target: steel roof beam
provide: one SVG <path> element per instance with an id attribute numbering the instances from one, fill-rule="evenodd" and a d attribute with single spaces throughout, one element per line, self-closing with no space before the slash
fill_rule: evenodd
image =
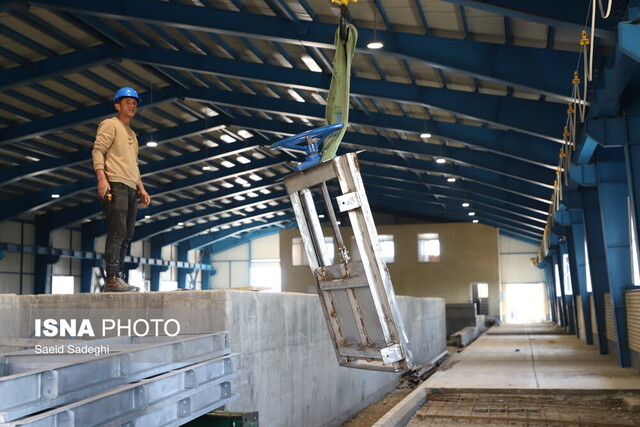
<path id="1" fill-rule="evenodd" d="M 256 231 L 262 229 L 269 229 L 273 227 L 278 227 L 280 228 L 290 223 L 292 227 L 295 223 L 295 215 L 291 212 L 289 212 L 284 215 L 273 218 L 267 223 L 257 225 L 253 223 L 235 226 L 228 229 L 212 233 L 196 235 L 189 238 L 181 243 L 187 250 L 199 249 L 213 245 L 214 249 L 216 243 L 224 242 L 238 234 L 247 232 Z"/>
<path id="2" fill-rule="evenodd" d="M 369 199 L 374 210 L 377 208 L 387 208 L 390 212 L 392 208 L 396 215 L 400 212 L 406 212 L 442 217 L 443 213 L 449 217 L 458 218 L 458 222 L 463 222 L 467 223 L 472 219 L 464 213 L 452 212 L 424 203 L 409 204 L 398 202 L 399 198 L 392 195 L 372 195 Z M 517 226 L 505 223 L 504 220 L 497 220 L 492 216 L 476 219 L 500 229 L 506 229 L 515 231 L 524 236 L 540 241 L 543 234 L 523 229 Z"/>
<path id="3" fill-rule="evenodd" d="M 368 135 L 354 134 L 349 133 L 347 140 L 359 145 L 378 148 L 397 150 L 404 148 L 409 152 L 418 153 L 432 156 L 443 157 L 462 162 L 468 163 L 484 170 L 510 176 L 514 178 L 523 180 L 547 188 L 551 188 L 555 174 L 553 170 L 502 157 L 491 153 L 448 146 L 441 151 L 439 147 L 431 144 L 401 140 L 396 140 L 394 144 L 387 143 Z M 260 99 L 264 108 L 268 102 L 272 106 L 266 109 L 286 108 L 284 100 L 273 99 L 251 96 L 255 101 L 242 104 L 248 108 L 260 108 L 256 103 L 255 99 Z M 260 130 L 268 130 L 276 132 L 282 132 L 282 125 L 265 120 L 260 120 Z M 234 123 L 249 128 L 257 128 L 251 125 L 259 120 L 239 118 Z M 298 105 L 298 109 L 322 109 L 322 106 L 293 102 Z M 385 127 L 382 117 L 390 122 L 392 116 L 374 115 L 379 127 Z M 353 123 L 360 124 L 358 114 L 355 112 L 350 114 L 350 119 Z M 198 90 L 199 95 L 205 94 L 203 90 Z M 296 108 L 292 106 L 292 112 Z"/>
<path id="4" fill-rule="evenodd" d="M 524 218 L 541 224 L 546 225 L 547 213 L 542 211 L 532 212 L 524 206 L 506 202 L 496 197 L 470 192 L 466 190 L 463 181 L 463 186 L 459 187 L 453 187 L 432 176 L 430 180 L 423 176 L 418 179 L 401 180 L 383 173 L 372 174 L 371 170 L 376 168 L 370 167 L 362 167 L 362 174 L 366 176 L 366 186 L 373 185 L 403 188 L 435 197 L 459 200 L 458 206 L 461 206 L 462 202 L 468 202 L 472 206 L 467 209 L 473 209 L 476 204 L 480 206 L 486 206 Z M 538 216 L 531 216 L 536 212 Z M 425 194 L 425 186 L 428 190 Z"/>
<path id="5" fill-rule="evenodd" d="M 441 122 L 427 121 L 427 130 L 436 136 L 496 152 L 504 151 L 509 156 L 525 162 L 533 162 L 554 170 L 558 160 L 555 150 L 559 153 L 559 146 L 546 140 L 512 132 Z M 272 113 L 317 120 L 324 116 L 324 106 L 319 104 L 301 103 L 280 99 L 208 89 L 199 89 L 195 95 L 192 91 L 184 95 L 188 98 L 198 100 L 206 100 L 222 105 L 233 106 L 250 109 L 257 109 Z M 416 134 L 423 132 L 425 121 L 421 119 L 381 114 L 374 114 L 366 115 L 358 111 L 351 110 L 350 115 L 350 123 L 359 126 L 366 126 Z M 251 123 L 251 118 L 242 118 L 243 122 Z M 272 122 L 273 127 L 280 122 Z M 282 129 L 282 133 L 287 133 L 287 129 Z M 254 119 L 259 122 L 263 119 Z"/>
<path id="6" fill-rule="evenodd" d="M 80 110 L 76 110 L 18 125 L 4 128 L 0 145 L 2 146 L 26 139 L 34 138 L 56 132 L 71 127 L 83 125 L 107 118 L 114 114 L 113 105 L 110 101 L 89 107 Z M 140 95 L 143 100 L 140 108 L 143 109 L 156 105 L 172 102 L 178 99 L 178 92 L 176 88 L 170 87 L 155 92 L 153 103 L 151 105 L 148 92 Z"/>
<path id="7" fill-rule="evenodd" d="M 578 35 L 585 27 L 589 5 L 584 0 L 565 0 L 560 3 L 555 0 L 539 0 L 527 2 L 515 2 L 511 0 L 443 0 L 447 2 L 496 14 L 511 18 L 518 19 L 573 31 Z M 596 13 L 597 23 L 595 34 L 598 37 L 612 40 L 615 36 L 615 27 L 600 17 L 599 13 Z"/>
<path id="8" fill-rule="evenodd" d="M 89 164 L 91 161 L 91 156 L 92 148 L 71 152 L 73 153 L 52 157 L 10 168 L 4 169 L 0 171 L 0 185 L 6 185 L 20 180 L 29 178 L 61 168 L 71 167 L 85 163 Z M 203 119 L 167 128 L 163 128 L 153 132 L 154 138 L 161 143 L 191 136 L 218 129 L 222 126 L 226 126 L 222 116 L 218 116 L 208 119 Z M 151 133 L 138 135 L 139 141 L 144 141 L 150 139 Z M 140 150 L 146 150 L 147 146 L 141 145 Z M 179 156 L 172 159 L 183 158 Z M 191 163 L 189 162 L 183 163 L 186 165 Z"/>
<path id="9" fill-rule="evenodd" d="M 210 221 L 203 224 L 197 224 L 189 227 L 185 227 L 174 230 L 164 232 L 153 237 L 154 242 L 163 246 L 175 244 L 188 240 L 203 233 L 212 228 L 244 221 L 253 221 L 266 220 L 265 217 L 280 211 L 289 212 L 293 209 L 288 202 L 286 205 L 282 204 L 275 206 L 270 206 L 265 209 L 246 215 L 235 214 L 227 218 L 221 218 L 215 221 Z M 189 247 L 189 250 L 197 248 Z M 190 246 L 188 242 L 186 246 Z"/>
<path id="10" fill-rule="evenodd" d="M 465 217 L 467 221 L 480 218 L 493 218 L 502 223 L 512 223 L 514 226 L 531 231 L 544 232 L 545 220 L 541 224 L 537 224 L 533 221 L 510 214 L 512 213 L 495 212 L 498 210 L 489 205 L 482 206 L 476 202 L 473 209 L 462 208 L 460 203 L 454 203 L 446 198 L 439 198 L 435 200 L 426 200 L 424 195 L 431 196 L 423 190 L 425 189 L 414 189 L 409 186 L 395 185 L 377 181 L 372 183 L 368 184 L 367 197 L 373 197 L 381 195 L 404 200 L 411 200 L 411 206 L 417 206 L 422 205 L 429 206 L 434 205 L 443 207 L 446 212 Z M 476 212 L 476 216 L 472 218 L 467 214 L 471 211 Z"/>
<path id="11" fill-rule="evenodd" d="M 577 59 L 576 53 L 435 37 L 400 32 L 378 31 L 376 36 L 384 42 L 385 48 L 374 52 L 366 48 L 366 41 L 373 38 L 373 29 L 361 28 L 357 51 L 366 54 L 384 54 L 415 61 L 501 84 L 518 87 L 559 98 L 566 102 L 570 101 L 570 88 L 560 76 L 570 77 Z M 33 0 L 28 3 L 34 6 L 131 22 L 149 23 L 190 30 L 216 33 L 332 49 L 336 25 L 316 22 L 305 22 L 301 30 L 287 19 L 186 5 L 145 0 L 115 0 L 108 2 L 87 2 L 83 0 Z"/>
<path id="12" fill-rule="evenodd" d="M 414 104 L 438 109 L 476 120 L 510 128 L 561 143 L 563 138 L 557 137 L 565 122 L 566 106 L 560 104 L 469 92 L 451 90 L 371 79 L 352 77 L 350 83 L 352 96 L 358 96 L 383 99 L 395 102 Z M 322 92 L 328 92 L 331 79 L 330 74 L 222 58 L 151 48 L 136 48 L 122 52 L 122 57 L 136 62 L 194 72 L 238 78 L 289 87 Z"/>
<path id="13" fill-rule="evenodd" d="M 279 191 L 275 191 L 271 194 L 260 197 L 250 199 L 250 204 L 245 201 L 235 202 L 221 206 L 213 206 L 202 209 L 196 210 L 186 214 L 182 214 L 177 217 L 173 217 L 137 226 L 133 241 L 146 240 L 154 236 L 176 227 L 178 221 L 182 222 L 195 221 L 199 219 L 204 219 L 213 216 L 219 217 L 217 221 L 227 219 L 219 216 L 223 214 L 230 214 L 234 217 L 245 217 L 253 214 L 248 212 L 236 212 L 247 207 L 252 207 L 270 201 L 280 200 L 285 202 L 280 204 L 280 208 L 285 205 L 289 205 L 287 194 L 284 190 Z M 254 212 L 260 213 L 264 210 L 256 208 Z"/>
<path id="14" fill-rule="evenodd" d="M 379 154 L 370 152 L 366 152 L 359 155 L 362 162 L 372 162 L 379 165 L 392 166 L 404 169 L 412 169 L 418 171 L 423 171 L 428 170 L 441 175 L 445 183 L 447 176 L 454 176 L 459 180 L 450 184 L 454 187 L 458 185 L 460 179 L 468 179 L 494 186 L 503 188 L 508 191 L 545 202 L 550 200 L 552 191 L 548 189 L 520 180 L 497 174 L 493 174 L 471 167 L 446 165 L 439 171 L 434 169 L 433 162 L 410 158 L 406 158 L 402 159 L 396 156 L 386 156 Z"/>

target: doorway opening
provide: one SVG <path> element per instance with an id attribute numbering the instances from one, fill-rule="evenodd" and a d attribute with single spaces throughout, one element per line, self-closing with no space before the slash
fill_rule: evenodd
<path id="1" fill-rule="evenodd" d="M 505 286 L 505 299 L 506 311 L 505 322 L 517 324 L 530 323 L 538 323 L 547 321 L 546 300 L 545 283 L 507 283 Z"/>

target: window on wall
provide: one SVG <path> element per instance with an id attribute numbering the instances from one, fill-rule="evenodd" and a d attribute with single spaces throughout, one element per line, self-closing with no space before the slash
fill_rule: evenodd
<path id="1" fill-rule="evenodd" d="M 565 295 L 572 295 L 572 284 L 570 270 L 570 265 L 569 258 L 568 254 L 563 254 L 563 271 L 564 285 Z"/>
<path id="2" fill-rule="evenodd" d="M 382 253 L 382 255 L 386 263 L 395 263 L 395 248 L 394 239 L 393 235 L 379 235 L 379 239 Z"/>
<path id="3" fill-rule="evenodd" d="M 308 259 L 305 252 L 303 243 L 301 237 L 297 237 L 292 239 L 292 265 L 296 266 L 309 265 Z M 329 263 L 333 264 L 335 250 L 334 246 L 333 237 L 325 237 L 326 250 L 327 250 L 329 258 Z"/>
<path id="4" fill-rule="evenodd" d="M 422 233 L 418 235 L 418 262 L 438 262 L 440 259 L 441 250 L 440 246 L 439 235 L 436 233 Z"/>
<path id="5" fill-rule="evenodd" d="M 52 276 L 51 289 L 51 294 L 74 294 L 75 289 L 74 282 L 74 276 L 64 276 L 56 275 Z"/>
<path id="6" fill-rule="evenodd" d="M 632 282 L 634 286 L 640 286 L 640 262 L 638 258 L 638 252 L 637 231 L 635 225 L 635 220 L 633 212 L 633 209 L 630 198 L 628 198 L 628 204 L 630 231 L 630 246 L 631 256 L 632 278 Z"/>
<path id="7" fill-rule="evenodd" d="M 554 265 L 554 272 L 555 282 L 556 294 L 557 298 L 562 296 L 562 291 L 560 277 L 558 264 L 556 262 Z"/>
<path id="8" fill-rule="evenodd" d="M 259 288 L 265 288 L 272 291 L 281 292 L 281 276 L 280 259 L 260 259 L 258 260 L 252 260 L 250 266 L 250 282 L 251 286 Z"/>
<path id="9" fill-rule="evenodd" d="M 587 241 L 585 235 L 584 242 L 585 266 L 586 274 L 586 289 L 588 293 L 592 293 L 592 284 L 590 270 L 589 257 Z"/>

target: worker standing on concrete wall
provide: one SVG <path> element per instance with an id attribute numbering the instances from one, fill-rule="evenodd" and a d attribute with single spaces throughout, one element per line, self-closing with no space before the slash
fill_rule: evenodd
<path id="1" fill-rule="evenodd" d="M 103 120 L 99 125 L 92 153 L 94 169 L 96 173 L 98 194 L 108 223 L 108 233 L 105 246 L 105 257 L 107 281 L 104 288 L 104 292 L 131 292 L 140 291 L 137 287 L 129 285 L 124 279 L 124 260 L 130 243 L 134 235 L 137 210 L 137 200 L 139 196 L 141 206 L 150 205 L 150 198 L 141 180 L 138 164 L 138 143 L 136 135 L 130 126 L 130 121 L 135 115 L 141 99 L 136 91 L 129 87 L 124 87 L 115 92 L 114 105 L 118 116 Z"/>

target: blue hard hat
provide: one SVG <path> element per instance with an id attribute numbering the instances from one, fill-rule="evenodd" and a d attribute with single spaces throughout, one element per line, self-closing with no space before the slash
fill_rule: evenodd
<path id="1" fill-rule="evenodd" d="M 113 103 L 116 104 L 121 98 L 128 97 L 136 98 L 139 105 L 142 100 L 138 94 L 133 88 L 129 87 L 123 87 L 118 90 L 115 94 Z"/>

